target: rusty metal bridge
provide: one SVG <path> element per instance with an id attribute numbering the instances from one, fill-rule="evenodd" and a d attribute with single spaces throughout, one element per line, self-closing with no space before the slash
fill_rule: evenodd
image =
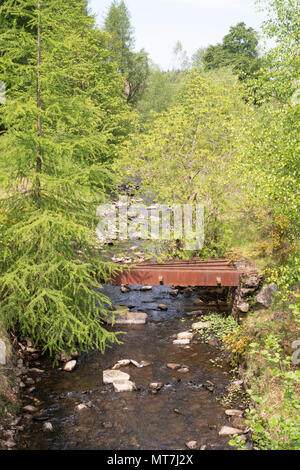
<path id="1" fill-rule="evenodd" d="M 119 273 L 112 279 L 111 283 L 115 285 L 168 285 L 193 286 L 228 287 L 238 287 L 240 276 L 242 272 L 226 259 L 215 259 L 207 261 L 202 261 L 198 258 L 192 258 L 186 261 L 180 260 L 175 260 L 165 261 L 161 263 L 153 262 L 145 262 L 139 263 L 131 267 L 127 265 L 127 269 Z M 126 267 L 125 263 L 122 267 Z"/>

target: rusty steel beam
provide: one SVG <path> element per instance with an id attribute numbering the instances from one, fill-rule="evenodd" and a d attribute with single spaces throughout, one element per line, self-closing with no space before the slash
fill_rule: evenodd
<path id="1" fill-rule="evenodd" d="M 150 262 L 144 262 L 131 267 L 127 265 L 121 265 L 125 270 L 119 273 L 112 279 L 111 284 L 116 285 L 126 284 L 129 285 L 169 285 L 218 287 L 216 286 L 231 287 L 235 287 L 239 285 L 239 279 L 242 272 L 233 265 L 224 259 L 207 261 L 202 261 L 196 258 L 186 261 L 171 260 L 162 263 Z"/>

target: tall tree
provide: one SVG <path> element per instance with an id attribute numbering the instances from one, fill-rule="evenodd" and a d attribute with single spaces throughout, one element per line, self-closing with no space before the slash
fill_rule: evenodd
<path id="1" fill-rule="evenodd" d="M 0 77 L 8 86 L 6 104 L 0 107 L 0 116 L 7 130 L 0 139 L 0 184 L 4 195 L 0 200 L 0 244 L 0 309 L 5 325 L 33 337 L 36 344 L 55 355 L 64 350 L 86 350 L 91 347 L 104 351 L 106 343 L 117 340 L 115 334 L 107 331 L 103 322 L 107 314 L 104 304 L 107 300 L 98 289 L 100 278 L 104 279 L 114 267 L 109 263 L 103 263 L 95 247 L 96 207 L 104 198 L 109 175 L 102 163 L 113 157 L 116 141 L 121 133 L 124 121 L 129 120 L 130 114 L 121 94 L 123 81 L 114 64 L 109 61 L 108 36 L 94 27 L 94 20 L 86 14 L 85 2 L 78 0 L 9 0 L 1 6 L 1 17 L 13 19 L 10 28 L 2 30 L 0 36 Z M 16 23 L 26 10 L 24 28 L 19 28 Z"/>
<path id="2" fill-rule="evenodd" d="M 244 78 L 254 73 L 259 68 L 258 47 L 258 33 L 251 27 L 247 28 L 244 22 L 240 22 L 236 26 L 232 26 L 228 34 L 224 36 L 222 43 L 214 46 L 209 46 L 203 56 L 203 60 L 206 70 L 229 66 L 235 71 L 236 71 L 240 78 Z"/>
<path id="3" fill-rule="evenodd" d="M 145 91 L 146 82 L 150 72 L 148 54 L 143 50 L 134 53 L 134 30 L 131 24 L 129 12 L 124 1 L 120 1 L 114 0 L 111 5 L 104 23 L 104 29 L 110 34 L 111 38 L 110 45 L 112 56 L 118 62 L 120 72 L 125 76 L 125 91 L 127 95 L 127 102 L 135 105 Z"/>

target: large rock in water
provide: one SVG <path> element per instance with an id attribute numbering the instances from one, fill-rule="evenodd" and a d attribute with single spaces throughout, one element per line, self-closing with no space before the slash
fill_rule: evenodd
<path id="1" fill-rule="evenodd" d="M 135 325 L 146 324 L 147 320 L 147 315 L 146 313 L 136 312 L 126 312 L 119 314 L 115 314 L 115 324 L 120 325 Z M 112 320 L 110 319 L 109 323 L 112 323 Z"/>
<path id="2" fill-rule="evenodd" d="M 260 291 L 256 296 L 254 301 L 253 308 L 254 310 L 258 310 L 271 307 L 272 301 L 277 291 L 277 285 L 275 284 L 270 284 L 268 285 L 263 287 Z"/>
<path id="3" fill-rule="evenodd" d="M 104 370 L 103 373 L 103 380 L 104 384 L 109 384 L 113 383 L 129 381 L 130 377 L 129 374 L 126 373 L 118 370 L 114 370 L 110 369 L 108 370 Z"/>

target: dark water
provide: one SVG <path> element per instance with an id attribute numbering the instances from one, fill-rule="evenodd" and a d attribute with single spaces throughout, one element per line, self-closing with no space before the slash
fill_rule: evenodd
<path id="1" fill-rule="evenodd" d="M 191 326 L 192 318 L 184 315 L 184 311 L 193 310 L 193 298 L 185 299 L 181 294 L 175 299 L 170 296 L 170 288 L 164 286 L 155 288 L 149 292 L 132 291 L 128 294 L 121 294 L 119 287 L 110 286 L 105 288 L 105 292 L 112 300 L 114 305 L 123 303 L 131 306 L 133 311 L 147 312 L 149 316 L 148 325 L 119 327 L 118 330 L 126 331 L 122 345 L 115 345 L 104 355 L 94 352 L 80 356 L 77 367 L 72 373 L 52 369 L 42 360 L 38 366 L 46 369 L 45 373 L 39 375 L 32 373 L 32 377 L 41 377 L 41 381 L 36 385 L 35 403 L 25 398 L 23 404 L 35 404 L 39 410 L 32 420 L 23 419 L 24 431 L 20 434 L 19 449 L 107 449 L 111 450 L 132 449 L 147 449 L 151 450 L 184 449 L 187 441 L 194 440 L 210 449 L 228 449 L 228 438 L 219 438 L 218 433 L 221 426 L 227 424 L 223 408 L 216 399 L 224 393 L 229 380 L 228 370 L 225 364 L 222 369 L 214 366 L 209 359 L 215 359 L 218 353 L 213 347 L 193 340 L 188 348 L 171 344 L 175 334 L 181 331 L 187 331 Z M 137 392 L 116 393 L 110 385 L 104 385 L 102 381 L 102 370 L 112 367 L 119 359 L 129 359 L 150 361 L 152 365 L 139 369 L 132 365 L 120 369 L 130 374 L 130 379 L 137 385 Z M 182 373 L 168 369 L 165 364 L 173 362 L 188 366 L 190 372 Z M 155 396 L 148 391 L 150 382 L 163 382 L 165 385 Z M 51 421 L 55 432 L 49 433 L 42 430 L 44 420 Z M 202 386 L 208 379 L 216 385 L 213 393 Z M 167 304 L 168 308 L 166 312 L 157 311 L 157 305 L 161 303 Z M 89 407 L 80 411 L 76 410 L 76 405 L 84 403 Z"/>

